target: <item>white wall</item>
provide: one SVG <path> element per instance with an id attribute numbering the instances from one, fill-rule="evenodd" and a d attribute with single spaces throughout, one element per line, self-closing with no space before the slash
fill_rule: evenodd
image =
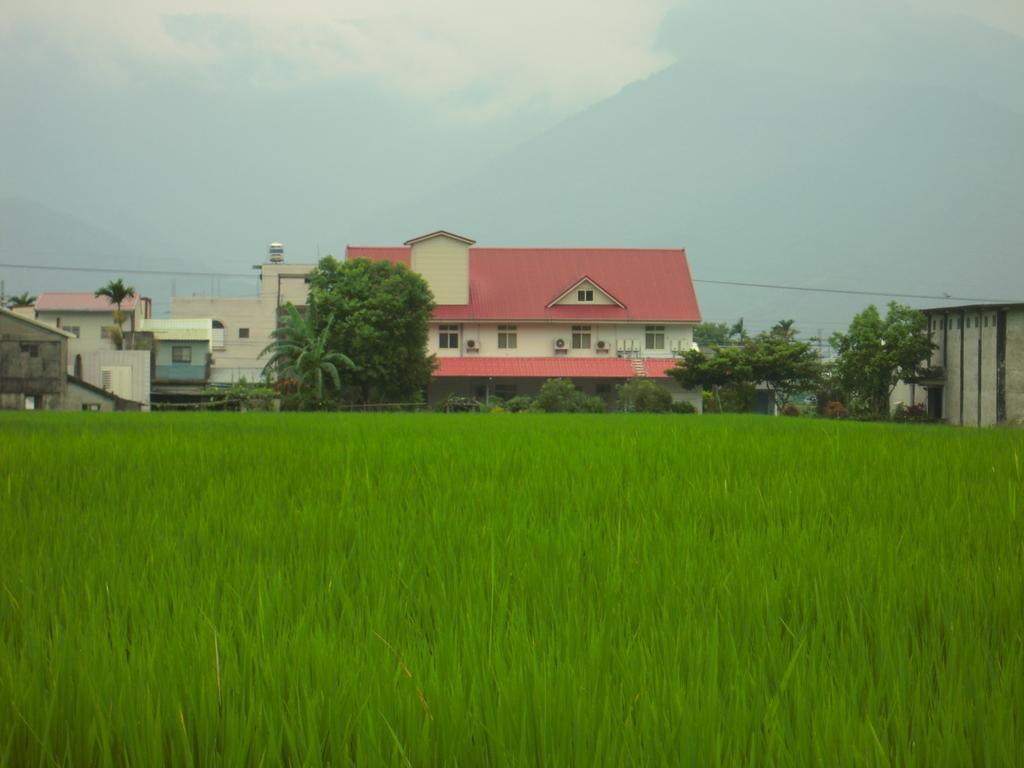
<path id="1" fill-rule="evenodd" d="M 441 323 L 431 322 L 428 346 L 430 352 L 442 357 L 474 356 L 495 357 L 549 357 L 555 354 L 555 339 L 565 339 L 566 355 L 572 357 L 613 357 L 620 348 L 633 349 L 642 357 L 673 357 L 673 348 L 689 349 L 692 342 L 692 324 L 664 324 L 665 342 L 664 349 L 645 349 L 646 323 L 590 323 L 591 345 L 589 349 L 572 349 L 572 323 L 525 322 L 511 323 L 516 326 L 517 344 L 515 349 L 498 348 L 498 323 Z M 459 326 L 460 341 L 458 349 L 440 349 L 439 344 L 440 328 L 442 324 Z M 466 352 L 465 342 L 470 339 L 476 341 L 479 352 Z M 599 340 L 605 341 L 608 353 L 599 353 L 596 347 Z"/>

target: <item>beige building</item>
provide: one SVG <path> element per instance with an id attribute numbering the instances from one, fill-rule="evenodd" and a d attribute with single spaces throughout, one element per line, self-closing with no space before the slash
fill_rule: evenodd
<path id="1" fill-rule="evenodd" d="M 437 301 L 427 349 L 439 359 L 428 399 L 434 403 L 454 394 L 484 399 L 536 394 L 541 384 L 549 378 L 570 378 L 583 390 L 614 402 L 616 386 L 631 378 L 649 378 L 670 390 L 676 400 L 686 399 L 701 409 L 700 392 L 684 392 L 666 373 L 679 355 L 693 347 L 693 328 L 701 319 L 684 250 L 680 249 L 601 249 L 479 248 L 468 238 L 441 231 L 407 241 L 402 247 L 348 247 L 346 257 L 402 263 L 425 277 Z"/>
<path id="2" fill-rule="evenodd" d="M 259 295 L 254 297 L 172 297 L 171 318 L 210 318 L 212 322 L 212 354 L 209 377 L 210 383 L 219 384 L 233 383 L 243 377 L 248 381 L 260 381 L 265 360 L 260 358 L 260 353 L 272 340 L 270 333 L 276 328 L 279 311 L 288 302 L 300 307 L 306 304 L 308 291 L 307 278 L 314 265 L 275 263 L 260 264 L 260 284 Z"/>
<path id="3" fill-rule="evenodd" d="M 925 310 L 930 336 L 936 347 L 932 355 L 928 374 L 907 387 L 903 395 L 907 403 L 926 405 L 932 417 L 962 426 L 989 426 L 1003 424 L 1024 425 L 1024 303 L 1005 305 L 972 305 Z"/>
<path id="4" fill-rule="evenodd" d="M 80 377 L 85 356 L 97 352 L 115 350 L 116 345 L 111 337 L 111 328 L 115 325 L 113 315 L 115 308 L 106 297 L 96 297 L 90 292 L 46 292 L 39 296 L 34 307 L 34 318 L 62 329 L 74 336 L 68 343 L 68 372 Z M 137 295 L 128 298 L 121 306 L 126 316 L 123 329 L 126 333 L 139 330 L 143 320 L 151 316 L 151 300 Z"/>

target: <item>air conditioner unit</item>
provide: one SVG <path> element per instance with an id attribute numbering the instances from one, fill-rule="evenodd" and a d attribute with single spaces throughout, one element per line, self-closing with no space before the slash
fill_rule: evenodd
<path id="1" fill-rule="evenodd" d="M 479 351 L 479 346 L 477 341 L 473 339 L 468 339 L 465 343 L 466 352 L 474 353 Z"/>
<path id="2" fill-rule="evenodd" d="M 565 339 L 559 338 L 554 341 L 554 348 L 556 352 L 563 352 L 567 351 L 567 345 Z"/>
<path id="3" fill-rule="evenodd" d="M 596 341 L 596 351 L 599 353 L 605 353 L 609 352 L 610 346 L 607 341 L 601 340 Z"/>

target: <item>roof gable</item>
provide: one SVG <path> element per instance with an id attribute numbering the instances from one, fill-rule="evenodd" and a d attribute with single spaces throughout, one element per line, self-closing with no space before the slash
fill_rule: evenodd
<path id="1" fill-rule="evenodd" d="M 548 308 L 558 305 L 574 305 L 585 304 L 593 306 L 612 304 L 624 309 L 625 305 L 588 276 L 583 276 L 571 286 L 547 305 Z M 593 300 L 588 302 L 580 302 L 577 297 L 580 290 L 593 292 Z"/>
<path id="2" fill-rule="evenodd" d="M 0 306 L 0 315 L 7 317 L 26 324 L 38 329 L 68 338 L 76 338 L 75 335 L 55 326 L 4 308 Z"/>
<path id="3" fill-rule="evenodd" d="M 442 230 L 439 230 L 434 232 L 411 239 L 405 242 L 404 245 L 409 246 L 431 239 L 439 237 L 443 237 L 457 241 L 470 246 L 474 245 L 477 241 Z"/>

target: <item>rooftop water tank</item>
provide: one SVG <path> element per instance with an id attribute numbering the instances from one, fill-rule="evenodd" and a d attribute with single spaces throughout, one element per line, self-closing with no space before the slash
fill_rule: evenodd
<path id="1" fill-rule="evenodd" d="M 284 262 L 284 246 L 280 243 L 275 242 L 269 244 L 268 253 L 269 261 L 276 264 Z"/>

